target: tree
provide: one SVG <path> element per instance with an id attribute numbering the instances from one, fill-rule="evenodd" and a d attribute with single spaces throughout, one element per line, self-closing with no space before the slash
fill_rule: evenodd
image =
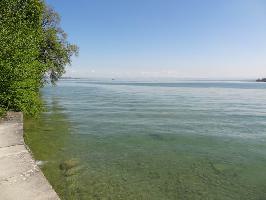
<path id="1" fill-rule="evenodd" d="M 50 82 L 54 84 L 62 76 L 65 71 L 65 66 L 71 63 L 71 56 L 78 53 L 78 47 L 69 43 L 63 30 L 59 27 L 60 23 L 60 19 L 58 14 L 41 0 L 0 0 L 0 114 L 5 110 L 21 111 L 28 115 L 35 115 L 42 110 L 42 103 L 40 97 L 40 88 Z"/>
<path id="2" fill-rule="evenodd" d="M 40 44 L 42 40 L 42 30 L 40 26 L 42 19 L 43 4 L 37 0 L 1 0 L 0 3 L 0 80 L 0 104 L 1 110 L 7 110 L 22 111 L 27 114 L 34 115 L 41 110 L 41 101 L 39 97 L 40 81 L 42 78 L 42 69 L 46 66 L 38 61 Z"/>
<path id="3" fill-rule="evenodd" d="M 47 66 L 44 70 L 44 82 L 51 82 L 53 85 L 65 72 L 65 66 L 71 63 L 71 59 L 72 55 L 78 55 L 78 48 L 75 44 L 70 44 L 67 40 L 67 35 L 60 26 L 60 17 L 51 7 L 46 5 L 44 8 L 43 13 L 42 25 L 43 35 L 44 36 L 42 45 L 40 49 L 41 51 L 39 60 Z"/>

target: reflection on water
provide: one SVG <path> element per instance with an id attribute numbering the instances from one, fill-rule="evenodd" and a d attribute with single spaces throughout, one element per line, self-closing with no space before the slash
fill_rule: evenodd
<path id="1" fill-rule="evenodd" d="M 43 171 L 48 179 L 63 199 L 124 199 L 150 199 L 154 200 L 169 199 L 219 199 L 223 200 L 230 199 L 265 199 L 266 195 L 266 97 L 266 84 L 233 82 L 163 83 L 104 83 L 75 80 L 61 81 L 58 87 L 48 87 L 43 90 L 43 95 L 46 103 L 47 109 L 38 120 L 27 119 L 25 123 L 26 140 L 33 152 L 36 159 L 46 161 L 42 167 Z"/>
<path id="2" fill-rule="evenodd" d="M 74 179 L 68 180 L 69 169 L 75 167 L 76 162 L 69 153 L 70 149 L 66 148 L 71 141 L 70 134 L 70 125 L 65 114 L 64 115 L 64 110 L 54 96 L 51 96 L 51 101 L 47 101 L 46 107 L 47 111 L 43 113 L 38 119 L 34 119 L 26 118 L 24 125 L 25 132 L 24 137 L 26 142 L 30 147 L 33 153 L 36 160 L 38 160 L 41 165 L 42 170 L 49 181 L 60 195 L 67 197 L 71 197 L 75 198 L 76 188 L 71 188 L 73 184 Z"/>

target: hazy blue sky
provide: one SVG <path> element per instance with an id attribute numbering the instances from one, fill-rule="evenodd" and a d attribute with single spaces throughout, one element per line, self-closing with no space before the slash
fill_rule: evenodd
<path id="1" fill-rule="evenodd" d="M 69 35 L 69 39 L 80 46 L 80 56 L 74 60 L 67 74 L 72 76 L 87 77 L 156 77 L 203 78 L 249 78 L 266 76 L 266 0 L 135 0 L 74 0 L 70 1 L 56 0 L 47 0 L 60 14 L 62 18 L 62 26 Z"/>

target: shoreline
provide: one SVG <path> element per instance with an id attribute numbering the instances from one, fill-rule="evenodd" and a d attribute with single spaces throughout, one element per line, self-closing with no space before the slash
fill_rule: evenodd
<path id="1" fill-rule="evenodd" d="M 52 187 L 45 177 L 33 158 L 31 153 L 27 145 L 25 144 L 23 136 L 23 117 L 22 113 L 8 112 L 6 119 L 0 120 L 0 200 L 18 200 L 16 199 L 24 200 L 60 200 L 57 194 Z"/>

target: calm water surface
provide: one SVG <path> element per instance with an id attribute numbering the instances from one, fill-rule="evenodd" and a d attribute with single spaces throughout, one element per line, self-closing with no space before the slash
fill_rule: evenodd
<path id="1" fill-rule="evenodd" d="M 43 97 L 47 109 L 38 120 L 27 119 L 25 123 L 26 141 L 33 151 L 35 158 L 42 161 L 42 169 L 50 182 L 63 199 L 100 200 L 104 199 L 117 200 L 195 200 L 199 199 L 222 200 L 261 200 L 266 199 L 266 84 L 262 83 L 242 82 L 178 82 L 174 83 L 108 82 L 94 82 L 86 80 L 64 80 L 59 83 L 57 87 L 47 87 L 43 89 Z"/>

